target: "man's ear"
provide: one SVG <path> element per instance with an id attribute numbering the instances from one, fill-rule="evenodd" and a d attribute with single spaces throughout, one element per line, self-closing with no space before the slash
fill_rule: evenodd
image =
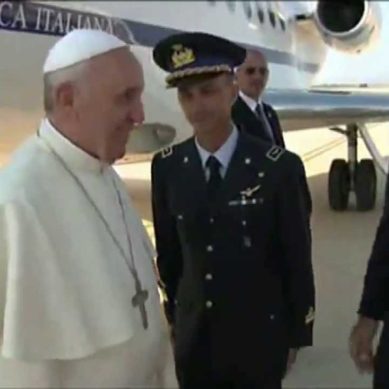
<path id="1" fill-rule="evenodd" d="M 58 108 L 59 107 L 64 110 L 68 110 L 73 108 L 74 104 L 75 91 L 74 86 L 71 82 L 67 82 L 60 84 L 56 89 L 54 94 L 55 104 Z"/>

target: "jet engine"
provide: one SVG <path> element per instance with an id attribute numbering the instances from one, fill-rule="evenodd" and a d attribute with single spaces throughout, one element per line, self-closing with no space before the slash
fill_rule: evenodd
<path id="1" fill-rule="evenodd" d="M 317 7 L 314 16 L 315 23 L 325 43 L 331 47 L 337 50 L 349 53 L 359 53 L 364 50 L 371 48 L 377 41 L 379 37 L 382 23 L 380 8 L 378 2 L 357 0 L 340 0 L 336 1 L 330 0 L 318 0 Z"/>

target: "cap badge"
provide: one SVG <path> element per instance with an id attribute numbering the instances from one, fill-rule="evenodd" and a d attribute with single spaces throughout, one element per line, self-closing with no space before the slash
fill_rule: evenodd
<path id="1" fill-rule="evenodd" d="M 173 65 L 175 69 L 179 68 L 183 66 L 191 63 L 195 61 L 195 57 L 192 49 L 184 47 L 180 44 L 176 44 L 178 45 L 173 45 L 172 49 L 173 48 L 174 52 L 171 57 Z"/>

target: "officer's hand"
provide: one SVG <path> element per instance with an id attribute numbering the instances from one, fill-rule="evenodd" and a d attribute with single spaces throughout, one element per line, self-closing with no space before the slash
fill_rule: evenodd
<path id="1" fill-rule="evenodd" d="M 292 367 L 296 361 L 297 357 L 298 349 L 296 348 L 290 348 L 289 351 L 285 376 L 289 373 Z"/>
<path id="2" fill-rule="evenodd" d="M 378 328 L 378 322 L 372 319 L 365 317 L 360 317 L 358 321 L 351 331 L 349 342 L 350 354 L 358 370 L 361 374 L 366 373 L 370 373 L 373 371 L 374 363 L 373 344 L 373 340 Z"/>

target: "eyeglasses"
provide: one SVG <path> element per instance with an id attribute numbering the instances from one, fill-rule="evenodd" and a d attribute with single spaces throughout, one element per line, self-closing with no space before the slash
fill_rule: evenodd
<path id="1" fill-rule="evenodd" d="M 258 71 L 261 76 L 263 76 L 267 75 L 268 71 L 268 68 L 266 67 L 249 67 L 245 69 L 245 73 L 250 76 L 255 74 Z"/>

